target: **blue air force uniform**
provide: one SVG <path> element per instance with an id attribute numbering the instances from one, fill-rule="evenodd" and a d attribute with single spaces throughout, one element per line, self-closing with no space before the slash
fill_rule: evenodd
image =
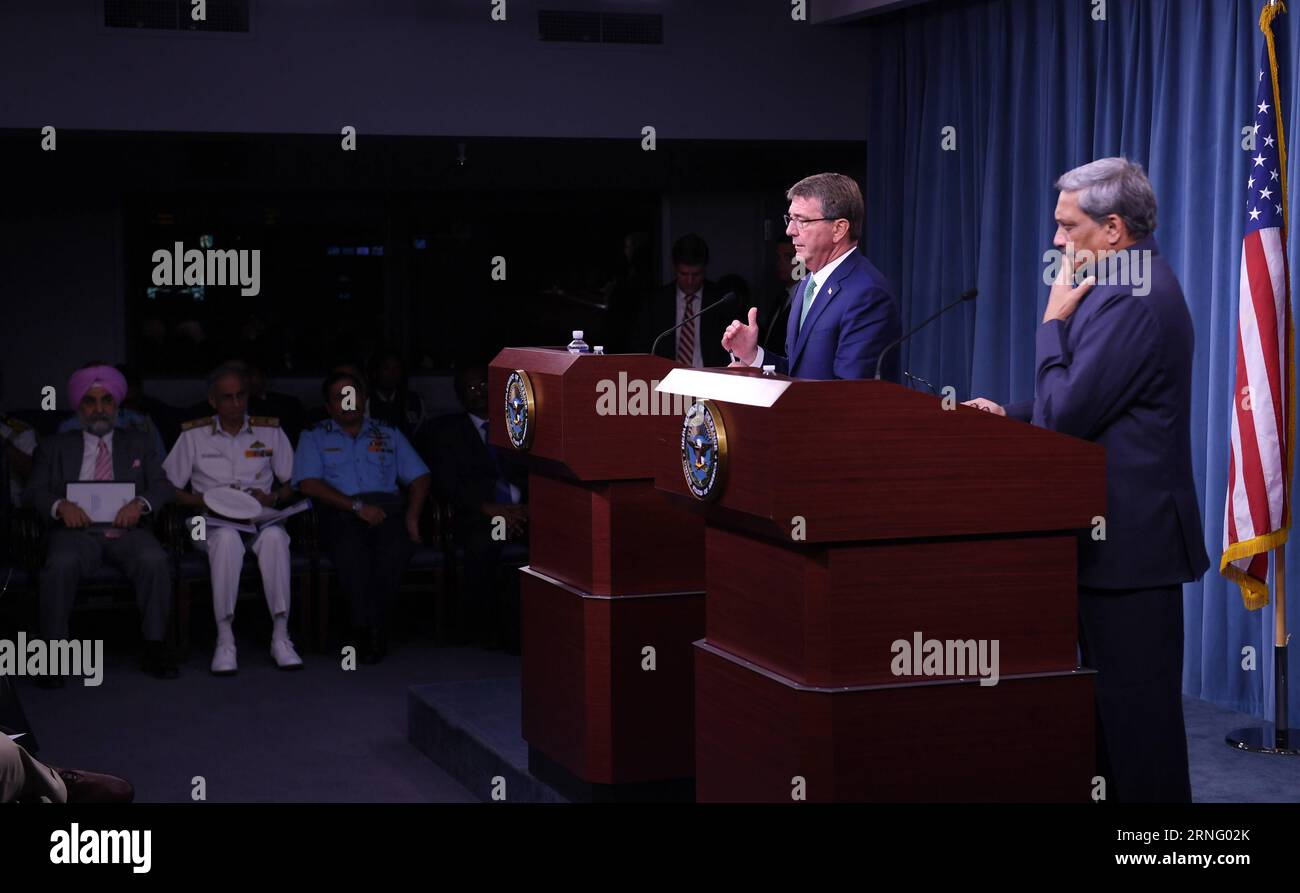
<path id="1" fill-rule="evenodd" d="M 340 583 L 349 601 L 354 629 L 383 630 L 388 606 L 394 597 L 413 547 L 406 530 L 402 496 L 399 488 L 430 472 L 406 437 L 394 427 L 366 416 L 355 439 L 329 418 L 302 433 L 295 456 L 293 482 L 298 488 L 305 479 L 318 479 L 346 495 L 385 510 L 385 520 L 372 528 L 354 514 L 323 505 L 319 506 L 321 545 L 334 562 Z"/>

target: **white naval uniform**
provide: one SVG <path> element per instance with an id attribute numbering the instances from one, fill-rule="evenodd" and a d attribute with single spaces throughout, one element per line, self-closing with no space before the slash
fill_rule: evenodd
<path id="1" fill-rule="evenodd" d="M 259 489 L 272 494 L 276 488 L 275 479 L 286 482 L 292 478 L 293 452 L 287 435 L 280 429 L 278 419 L 246 416 L 243 428 L 234 437 L 223 431 L 216 416 L 186 423 L 178 440 L 162 465 L 168 479 L 179 489 L 189 483 L 196 495 L 213 488 L 233 485 L 243 489 Z M 214 616 L 221 622 L 234 614 L 245 550 L 244 537 L 252 537 L 251 547 L 258 560 L 270 614 L 288 614 L 290 602 L 289 535 L 281 524 L 266 527 L 254 536 L 230 528 L 207 525 L 206 540 L 194 544 L 208 553 L 212 578 Z M 265 508 L 264 515 L 274 510 Z"/>

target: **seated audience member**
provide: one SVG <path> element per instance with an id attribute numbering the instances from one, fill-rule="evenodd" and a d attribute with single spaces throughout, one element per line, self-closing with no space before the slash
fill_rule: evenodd
<path id="1" fill-rule="evenodd" d="M 158 427 L 152 419 L 137 408 L 127 408 L 125 404 L 131 397 L 131 385 L 120 369 L 116 369 L 127 384 L 127 392 L 118 406 L 114 426 L 120 429 L 130 429 L 138 431 L 151 439 L 155 450 L 160 458 L 166 455 L 166 446 Z M 57 429 L 58 433 L 79 432 L 83 426 L 74 406 L 74 415 L 64 420 Z M 93 361 L 88 365 L 108 365 L 100 361 Z M 139 383 L 137 378 L 137 389 Z"/>
<path id="2" fill-rule="evenodd" d="M 134 367 L 128 364 L 117 364 L 116 368 L 122 373 L 127 382 L 128 390 L 120 410 L 129 410 L 147 418 L 158 431 L 167 449 L 173 446 L 179 434 L 181 424 L 186 418 L 183 410 L 145 394 L 141 377 Z"/>
<path id="3" fill-rule="evenodd" d="M 140 523 L 145 516 L 157 512 L 174 497 L 174 489 L 163 472 L 154 439 L 134 429 L 114 427 L 119 404 L 127 389 L 123 375 L 111 366 L 93 365 L 77 370 L 68 381 L 68 399 L 77 409 L 81 431 L 56 434 L 39 443 L 24 498 L 50 526 L 45 563 L 39 575 L 41 633 L 46 639 L 67 640 L 73 600 L 82 576 L 94 573 L 105 561 L 121 569 L 135 585 L 145 644 L 142 665 L 145 671 L 160 678 L 173 678 L 179 674 L 165 643 L 171 596 L 169 559 L 154 534 Z M 67 483 L 81 481 L 132 482 L 137 496 L 119 510 L 110 526 L 95 526 L 83 507 L 65 498 Z M 54 686 L 60 685 L 61 677 L 46 677 Z"/>
<path id="4" fill-rule="evenodd" d="M 397 428 L 411 441 L 415 443 L 426 416 L 423 401 L 419 394 L 408 389 L 406 372 L 400 357 L 395 350 L 386 349 L 375 353 L 369 365 L 370 398 L 368 409 L 371 417 Z"/>
<path id="5" fill-rule="evenodd" d="M 32 469 L 32 457 L 37 445 L 36 432 L 28 425 L 19 419 L 0 413 L 0 440 L 3 444 L 10 476 L 9 485 L 9 493 L 11 504 L 16 507 L 21 504 L 22 493 Z"/>
<path id="6" fill-rule="evenodd" d="M 281 428 L 291 444 L 296 442 L 305 425 L 305 415 L 301 401 L 290 395 L 268 390 L 266 371 L 257 362 L 248 362 L 246 366 L 249 385 L 248 411 L 250 415 L 279 418 Z"/>
<path id="7" fill-rule="evenodd" d="M 215 488 L 234 487 L 254 495 L 266 515 L 290 501 L 294 451 L 276 419 L 247 414 L 248 381 L 242 365 L 228 364 L 213 371 L 208 378 L 209 402 L 215 413 L 187 423 L 163 467 L 181 505 L 203 513 L 203 494 Z M 217 639 L 210 670 L 214 675 L 233 675 L 237 670 L 236 644 L 232 628 L 247 541 L 257 558 L 273 627 L 270 654 L 280 669 L 300 669 L 303 664 L 287 633 L 290 602 L 290 538 L 282 523 L 268 526 L 255 535 L 215 524 L 205 525 L 206 537 L 195 542 L 196 547 L 208 553 Z"/>
<path id="8" fill-rule="evenodd" d="M 362 384 L 364 390 L 369 390 L 369 384 L 362 371 L 360 364 L 352 362 L 343 362 L 333 365 L 330 369 L 330 373 L 346 373 Z M 315 426 L 329 418 L 329 412 L 327 407 L 323 405 L 307 409 L 305 416 L 305 423 L 308 428 Z M 364 412 L 369 413 L 369 398 Z"/>
<path id="9" fill-rule="evenodd" d="M 408 440 L 396 429 L 365 414 L 366 390 L 360 378 L 347 372 L 333 372 L 325 380 L 321 389 L 330 418 L 303 433 L 295 456 L 293 484 L 313 500 L 318 512 L 322 548 L 332 558 L 341 586 L 349 601 L 353 631 L 361 636 L 359 656 L 363 663 L 378 663 L 387 652 L 387 614 L 412 551 L 412 544 L 420 542 L 419 521 L 430 482 L 430 472 Z M 398 482 L 410 488 L 405 509 Z"/>
<path id="10" fill-rule="evenodd" d="M 0 727 L 0 803 L 33 802 L 76 803 L 130 803 L 134 798 L 133 786 L 125 780 L 114 776 L 78 770 L 62 769 L 49 766 L 33 758 L 21 744 L 9 738 L 4 729 Z"/>
<path id="11" fill-rule="evenodd" d="M 489 440 L 487 381 L 483 365 L 471 365 L 457 371 L 456 391 L 467 412 L 440 419 L 433 440 L 433 454 L 438 473 L 438 487 L 453 506 L 454 536 L 463 549 L 465 579 L 460 591 L 458 639 L 465 641 L 476 639 L 490 648 L 499 642 L 512 652 L 518 652 L 518 611 L 517 582 L 513 576 L 504 592 L 497 592 L 498 571 L 506 541 L 493 537 L 495 517 L 503 518 L 508 540 L 517 542 L 523 540 L 528 517 L 526 470 L 502 457 Z"/>

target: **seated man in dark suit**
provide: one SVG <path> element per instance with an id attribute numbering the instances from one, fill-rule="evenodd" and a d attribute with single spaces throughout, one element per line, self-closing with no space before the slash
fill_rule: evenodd
<path id="1" fill-rule="evenodd" d="M 306 423 L 304 410 L 301 401 L 291 395 L 268 390 L 268 382 L 265 370 L 257 362 L 245 361 L 245 368 L 249 384 L 248 413 L 254 416 L 277 418 L 283 431 L 291 444 L 296 442 Z"/>
<path id="2" fill-rule="evenodd" d="M 380 662 L 387 652 L 387 614 L 413 549 L 420 542 L 419 521 L 430 483 L 430 472 L 407 439 L 396 429 L 365 414 L 366 392 L 360 379 L 346 372 L 333 372 L 325 379 L 321 390 L 330 418 L 303 432 L 294 458 L 293 485 L 312 500 L 319 514 L 321 545 L 333 560 L 341 586 L 350 601 L 353 631 L 361 636 L 359 660 L 370 664 Z M 409 499 L 404 509 L 399 483 L 409 487 Z"/>
<path id="3" fill-rule="evenodd" d="M 506 540 L 522 541 L 528 517 L 526 472 L 514 463 L 504 460 L 488 441 L 488 403 L 486 371 L 482 365 L 469 365 L 456 373 L 456 391 L 467 412 L 440 419 L 433 440 L 437 485 L 454 509 L 454 537 L 462 547 L 466 579 L 460 589 L 458 637 L 461 641 L 477 640 L 490 647 L 500 642 L 508 651 L 517 652 L 519 623 L 517 586 L 513 578 L 505 592 L 497 593 L 496 580 Z M 506 537 L 494 536 L 494 529 Z"/>
<path id="4" fill-rule="evenodd" d="M 750 308 L 748 322 L 733 321 L 722 337 L 723 346 L 736 356 L 739 364 L 759 367 L 770 363 L 776 372 L 798 378 L 826 380 L 874 378 L 882 351 L 902 335 L 899 313 L 886 279 L 858 249 L 865 215 L 861 191 L 853 178 L 829 172 L 809 177 L 790 187 L 787 235 L 792 237 L 797 256 L 803 259 L 808 271 L 790 308 L 784 355 L 769 354 L 759 345 L 758 308 Z M 898 353 L 891 351 L 882 370 L 882 377 L 893 382 L 900 379 Z"/>
<path id="5" fill-rule="evenodd" d="M 627 346 L 630 352 L 643 353 L 650 350 L 657 336 L 722 298 L 724 293 L 715 283 L 706 280 L 705 273 L 709 258 L 708 244 L 698 235 L 689 234 L 677 239 L 672 248 L 674 280 L 654 291 L 642 308 L 632 336 Z M 725 367 L 731 359 L 717 342 L 733 314 L 725 305 L 702 315 L 661 340 L 655 353 L 685 366 L 702 367 Z"/>
<path id="6" fill-rule="evenodd" d="M 69 379 L 68 395 L 81 423 L 81 431 L 54 434 L 38 445 L 24 499 L 50 524 L 46 560 L 40 575 L 41 634 L 48 639 L 67 640 L 73 599 L 82 576 L 92 574 L 105 560 L 119 568 L 133 581 L 142 618 L 142 632 L 145 643 L 143 669 L 160 678 L 174 678 L 178 672 L 165 644 L 172 585 L 168 557 L 153 533 L 139 524 L 144 516 L 157 512 L 174 497 L 174 489 L 165 476 L 153 436 L 130 428 L 114 428 L 119 402 L 126 393 L 126 379 L 112 366 L 94 365 L 81 368 Z M 134 482 L 136 498 L 119 510 L 110 528 L 95 528 L 83 508 L 65 498 L 67 483 L 81 481 Z M 41 677 L 57 684 L 61 677 Z"/>
<path id="7" fill-rule="evenodd" d="M 414 443 L 422 437 L 421 429 L 426 419 L 424 403 L 420 395 L 408 388 L 408 379 L 404 365 L 398 352 L 391 348 L 382 348 L 373 355 L 369 364 L 369 389 L 370 397 L 368 410 L 371 417 L 395 427 Z"/>
<path id="8" fill-rule="evenodd" d="M 1153 189 L 1141 166 L 1122 158 L 1106 158 L 1081 167 L 1060 178 L 1055 246 L 1061 251 L 1126 253 L 1126 267 L 1108 264 L 1109 269 L 1147 270 L 1144 282 L 1105 282 L 1097 288 L 1094 275 L 1076 285 L 1068 261 L 1062 265 L 1036 339 L 1035 400 L 1003 407 L 981 397 L 969 405 L 1101 444 L 1106 450 L 1106 537 L 1082 535 L 1079 541 L 1079 638 L 1084 665 L 1097 670 L 1098 770 L 1107 781 L 1107 799 L 1125 801 L 1190 802 L 1187 744 L 1181 698 L 1183 635 L 1182 583 L 1199 579 L 1208 566 L 1192 470 L 1190 429 L 1194 326 L 1176 275 L 1159 253 L 1153 234 L 1158 211 Z"/>

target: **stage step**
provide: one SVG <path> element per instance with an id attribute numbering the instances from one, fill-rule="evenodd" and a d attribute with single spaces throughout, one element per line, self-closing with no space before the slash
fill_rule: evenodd
<path id="1" fill-rule="evenodd" d="M 503 793 L 497 796 L 506 802 L 553 803 L 569 802 L 563 796 L 528 772 L 528 746 L 522 737 L 520 677 L 513 676 L 419 685 L 408 687 L 408 737 L 411 743 L 477 797 L 486 802 L 492 802 L 494 789 Z"/>

